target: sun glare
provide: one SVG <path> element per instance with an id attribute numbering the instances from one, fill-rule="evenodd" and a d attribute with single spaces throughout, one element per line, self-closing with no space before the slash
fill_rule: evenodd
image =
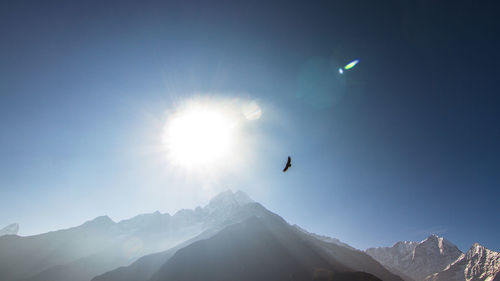
<path id="1" fill-rule="evenodd" d="M 207 105 L 190 106 L 174 114 L 169 120 L 165 129 L 164 142 L 168 151 L 170 160 L 185 167 L 192 168 L 202 166 L 211 165 L 228 157 L 234 142 L 234 132 L 235 124 L 230 115 L 221 108 Z"/>

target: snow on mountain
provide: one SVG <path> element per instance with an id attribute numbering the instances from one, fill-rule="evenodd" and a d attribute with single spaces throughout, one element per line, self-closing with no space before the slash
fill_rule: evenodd
<path id="1" fill-rule="evenodd" d="M 491 281 L 499 278 L 494 278 L 500 276 L 500 253 L 487 249 L 476 242 L 467 252 L 466 254 L 462 254 L 457 260 L 442 271 L 431 275 L 426 278 L 426 281 Z"/>
<path id="2" fill-rule="evenodd" d="M 433 234 L 419 243 L 415 242 L 399 242 L 391 247 L 383 247 L 366 249 L 366 253 L 368 254 L 392 271 L 397 274 L 408 280 L 420 281 L 425 279 L 429 275 L 441 271 L 460 257 L 462 253 L 455 245 L 443 238 Z"/>
<path id="3" fill-rule="evenodd" d="M 59 281 L 88 281 L 93 277 L 118 267 L 129 265 L 139 257 L 169 249 L 168 251 L 143 257 L 131 269 L 142 266 L 152 272 L 148 261 L 154 260 L 153 265 L 160 266 L 179 249 L 199 240 L 208 239 L 223 229 L 252 217 L 276 216 L 241 192 L 226 191 L 213 198 L 207 205 L 193 209 L 183 209 L 172 215 L 158 212 L 140 215 L 117 223 L 106 216 L 98 217 L 77 227 L 26 237 L 4 234 L 17 234 L 19 228 L 18 224 L 12 224 L 0 230 L 0 280 Z M 348 264 L 354 269 L 379 274 L 395 274 L 408 281 L 500 281 L 500 254 L 476 244 L 465 254 L 444 238 L 433 235 L 420 242 L 399 242 L 392 246 L 367 249 L 366 254 L 337 239 L 311 233 L 295 225 L 293 229 L 313 238 L 305 238 L 324 248 L 326 252 Z M 128 274 L 126 266 L 120 270 Z M 125 280 L 121 275 L 117 280 Z M 155 261 L 156 256 L 162 257 Z"/>
<path id="4" fill-rule="evenodd" d="M 17 235 L 19 230 L 19 224 L 15 223 L 11 224 L 10 224 L 2 229 L 0 229 L 0 236 L 7 235 Z"/>
<path id="5" fill-rule="evenodd" d="M 242 206 L 249 203 L 255 202 L 247 196 L 244 192 L 238 191 L 234 193 L 230 190 L 226 190 L 228 191 L 223 192 L 212 198 L 208 204 L 203 210 L 211 214 L 216 211 L 220 213 L 226 213 L 226 211 L 230 211 L 235 208 Z"/>

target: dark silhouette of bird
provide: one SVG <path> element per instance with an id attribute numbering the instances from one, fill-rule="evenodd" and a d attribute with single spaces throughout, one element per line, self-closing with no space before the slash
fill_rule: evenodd
<path id="1" fill-rule="evenodd" d="M 284 167 L 283 172 L 286 172 L 287 171 L 290 166 L 291 168 L 291 158 L 289 155 L 288 158 L 285 168 Z"/>

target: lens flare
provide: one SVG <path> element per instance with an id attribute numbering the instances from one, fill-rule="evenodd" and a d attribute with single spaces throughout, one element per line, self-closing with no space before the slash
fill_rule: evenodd
<path id="1" fill-rule="evenodd" d="M 242 110 L 244 115 L 247 120 L 252 121 L 256 120 L 260 118 L 262 114 L 262 111 L 258 104 L 254 101 L 251 102 L 243 106 Z"/>
<path id="2" fill-rule="evenodd" d="M 346 65 L 344 68 L 346 70 L 352 69 L 354 67 L 359 63 L 359 60 L 355 59 L 357 60 L 354 60 Z"/>

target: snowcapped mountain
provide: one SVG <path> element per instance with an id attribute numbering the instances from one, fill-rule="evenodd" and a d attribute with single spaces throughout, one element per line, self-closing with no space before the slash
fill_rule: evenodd
<path id="1" fill-rule="evenodd" d="M 371 248 L 366 250 L 367 253 L 393 272 L 408 280 L 419 281 L 423 280 L 429 275 L 443 270 L 463 254 L 455 245 L 443 238 L 433 234 L 426 239 L 420 242 L 399 242 L 391 247 L 385 247 Z"/>
<path id="2" fill-rule="evenodd" d="M 484 247 L 477 243 L 475 243 L 467 252 L 466 254 L 462 254 L 458 259 L 441 272 L 433 274 L 427 277 L 425 281 L 491 281 L 500 279 L 500 253 L 498 252 L 492 251 Z"/>
<path id="3" fill-rule="evenodd" d="M 419 243 L 415 242 L 398 242 L 392 247 L 369 248 L 366 252 L 394 273 L 400 276 L 407 281 L 500 281 L 500 253 L 488 249 L 476 243 L 464 254 L 454 245 L 450 242 L 443 238 L 435 235 L 431 235 L 425 240 Z"/>
<path id="4" fill-rule="evenodd" d="M 119 268 L 96 277 L 91 281 L 142 281 L 177 280 L 310 280 L 368 280 L 402 281 L 400 277 L 393 274 L 364 252 L 333 243 L 329 243 L 315 237 L 297 227 L 291 226 L 281 217 L 271 212 L 258 203 L 250 202 L 237 208 L 241 201 L 224 196 L 218 197 L 211 201 L 208 206 L 216 202 L 224 202 L 222 205 L 229 210 L 225 226 L 207 230 L 196 237 L 164 252 L 144 256 L 129 266 Z M 313 278 L 312 274 L 327 275 L 320 278 Z M 334 274 L 334 278 L 330 279 L 330 274 Z"/>
<path id="5" fill-rule="evenodd" d="M 97 275 L 121 266 L 128 265 L 140 257 L 152 253 L 164 251 L 201 234 L 210 229 L 220 229 L 232 221 L 236 222 L 249 216 L 240 211 L 242 206 L 252 201 L 246 194 L 240 191 L 236 192 L 226 191 L 213 198 L 205 207 L 199 207 L 193 210 L 184 209 L 177 212 L 173 215 L 157 212 L 139 215 L 130 219 L 115 222 L 106 216 L 101 216 L 76 227 L 27 237 L 11 236 L 2 236 L 0 240 L 0 280 L 59 281 L 87 281 Z"/>
<path id="6" fill-rule="evenodd" d="M 205 208 L 206 212 L 212 213 L 216 211 L 230 211 L 233 209 L 246 204 L 255 202 L 242 191 L 238 191 L 234 193 L 230 190 L 219 193 L 218 195 L 211 199 L 207 206 Z"/>
<path id="7" fill-rule="evenodd" d="M 19 224 L 15 223 L 13 223 L 1 229 L 0 230 L 0 236 L 7 235 L 17 235 L 19 230 Z"/>
<path id="8" fill-rule="evenodd" d="M 337 239 L 308 232 L 296 225 L 292 226 L 280 217 L 252 200 L 243 192 L 226 191 L 216 196 L 204 207 L 180 210 L 173 215 L 157 212 L 139 215 L 116 223 L 107 216 L 98 217 L 77 227 L 26 237 L 14 235 L 0 235 L 0 280 L 25 281 L 150 281 L 153 277 L 160 281 L 166 276 L 177 275 L 191 281 L 190 266 L 205 266 L 204 260 L 198 256 L 211 257 L 212 253 L 228 264 L 237 263 L 237 257 L 245 257 L 248 268 L 254 267 L 267 257 L 270 247 L 275 247 L 276 251 L 270 251 L 277 257 L 278 267 L 288 264 L 279 262 L 286 260 L 293 264 L 295 259 L 305 259 L 298 271 L 289 273 L 275 272 L 271 262 L 265 272 L 279 279 L 288 280 L 288 276 L 302 275 L 320 268 L 319 274 L 328 279 L 334 271 L 338 275 L 332 280 L 342 280 L 343 271 L 355 274 L 343 277 L 359 280 L 410 281 L 499 281 L 500 254 L 476 244 L 465 254 L 461 253 L 456 246 L 443 238 L 433 235 L 420 242 L 398 242 L 393 247 L 372 248 L 364 252 L 353 248 Z M 220 273 L 229 280 L 233 269 L 239 274 L 253 274 L 257 269 L 235 268 Z M 205 267 L 208 280 L 220 280 L 217 272 Z M 14 224 L 2 229 L 10 234 L 17 233 L 19 226 Z M 285 242 L 292 249 L 300 249 L 295 254 L 276 244 Z M 217 245 L 225 245 L 230 240 L 236 248 L 221 248 Z M 184 269 L 171 265 L 180 263 Z M 255 246 L 245 245 L 252 240 Z M 181 257 L 189 252 L 190 258 Z M 271 245 L 264 241 L 275 241 Z"/>

